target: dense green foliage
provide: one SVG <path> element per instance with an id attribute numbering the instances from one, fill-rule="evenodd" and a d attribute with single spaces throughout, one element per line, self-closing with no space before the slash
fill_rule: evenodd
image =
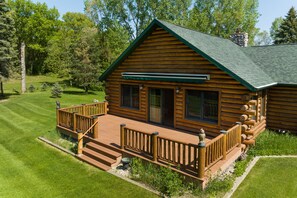
<path id="1" fill-rule="evenodd" d="M 282 44 L 297 43 L 297 17 L 296 10 L 292 7 L 285 18 L 281 23 L 279 27 L 276 31 L 274 37 L 274 43 L 277 44 Z"/>
<path id="2" fill-rule="evenodd" d="M 0 162 L 0 197 L 10 198 L 23 197 L 119 197 L 154 197 L 154 195 L 145 190 L 105 172 L 92 167 L 41 142 L 36 138 L 55 129 L 55 103 L 56 99 L 50 97 L 50 90 L 46 91 L 37 90 L 33 93 L 26 93 L 22 95 L 10 95 L 7 101 L 0 100 L 0 155 L 2 159 Z M 60 100 L 62 107 L 64 107 L 76 104 L 89 103 L 95 98 L 102 101 L 104 97 L 103 92 L 94 92 L 86 96 L 80 89 L 69 87 Z M 57 78 L 40 76 L 29 77 L 27 79 L 27 87 L 31 84 L 39 88 L 46 81 L 48 85 L 61 80 Z M 20 84 L 16 79 L 8 82 L 5 88 L 6 93 L 13 94 L 13 88 L 19 89 Z"/>
<path id="3" fill-rule="evenodd" d="M 185 190 L 185 186 L 183 183 L 183 178 L 177 173 L 168 168 L 155 165 L 151 163 L 146 163 L 140 159 L 138 158 L 133 158 L 131 165 L 132 178 L 136 180 L 138 180 L 148 185 L 157 190 L 164 195 L 171 197 L 171 196 L 178 195 L 184 192 Z"/>
<path id="4" fill-rule="evenodd" d="M 15 22 L 16 33 L 17 37 L 17 44 L 20 50 L 21 43 L 24 42 L 26 46 L 26 66 L 28 74 L 39 74 L 43 72 L 44 62 L 47 56 L 47 46 L 48 42 L 56 31 L 58 30 L 60 22 L 58 19 L 59 17 L 59 13 L 57 9 L 53 8 L 49 9 L 45 3 L 34 3 L 30 0 L 9 0 L 9 5 L 11 9 L 11 14 Z"/>
<path id="5" fill-rule="evenodd" d="M 231 34 L 235 33 L 236 29 L 239 28 L 244 32 L 247 32 L 249 36 L 249 44 L 253 44 L 254 38 L 258 30 L 255 26 L 257 22 L 259 16 L 258 9 L 258 0 L 196 0 L 193 8 L 190 12 L 190 16 L 187 25 L 189 27 L 197 30 L 203 32 L 218 36 L 225 38 L 230 38 Z"/>
<path id="6" fill-rule="evenodd" d="M 0 95 L 3 96 L 4 94 L 3 83 L 4 79 L 9 77 L 13 70 L 15 70 L 18 65 L 18 61 L 15 43 L 15 35 L 14 20 L 8 15 L 9 9 L 5 1 L 4 0 L 0 0 Z"/>
<path id="7" fill-rule="evenodd" d="M 238 197 L 242 198 L 249 197 L 296 197 L 297 191 L 296 185 L 297 169 L 297 158 L 261 158 L 257 163 L 243 182 L 235 192 L 232 197 Z"/>

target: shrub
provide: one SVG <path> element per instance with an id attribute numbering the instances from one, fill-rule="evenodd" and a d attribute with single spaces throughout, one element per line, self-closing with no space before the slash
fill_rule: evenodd
<path id="1" fill-rule="evenodd" d="M 157 190 L 163 194 L 170 197 L 171 196 L 181 194 L 186 189 L 184 184 L 183 183 L 183 178 L 177 173 L 166 167 L 160 167 L 160 166 L 149 163 L 144 163 L 141 159 L 135 158 L 134 157 L 131 164 L 132 178 L 141 181 L 146 184 Z"/>
<path id="2" fill-rule="evenodd" d="M 32 84 L 31 84 L 28 89 L 31 93 L 35 91 L 36 89 L 34 85 Z"/>
<path id="3" fill-rule="evenodd" d="M 52 88 L 51 92 L 52 96 L 50 97 L 57 98 L 59 97 L 60 98 L 63 92 L 63 90 L 61 86 L 57 83 L 55 83 Z"/>
<path id="4" fill-rule="evenodd" d="M 41 91 L 45 91 L 49 88 L 48 87 L 47 83 L 42 83 L 41 87 L 40 88 Z"/>

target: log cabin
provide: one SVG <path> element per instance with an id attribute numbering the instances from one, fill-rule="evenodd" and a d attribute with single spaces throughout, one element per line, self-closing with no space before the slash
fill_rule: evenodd
<path id="1" fill-rule="evenodd" d="M 106 171 L 114 164 L 118 164 L 118 159 L 123 153 L 141 158 L 163 166 L 170 164 L 170 168 L 179 167 L 178 171 L 187 176 L 195 178 L 205 183 L 207 170 L 212 173 L 225 168 L 238 158 L 247 145 L 254 143 L 257 136 L 267 128 L 297 132 L 297 45 L 290 45 L 247 47 L 247 35 L 239 32 L 232 35 L 232 40 L 216 37 L 178 26 L 159 20 L 154 20 L 142 33 L 100 77 L 100 80 L 105 82 L 106 102 L 102 103 L 59 109 L 57 111 L 57 127 L 68 134 L 74 134 L 78 140 L 78 154 L 81 159 Z M 82 140 L 90 142 L 83 148 Z M 85 136 L 89 131 L 93 136 Z M 101 117 L 91 117 L 98 114 Z"/>

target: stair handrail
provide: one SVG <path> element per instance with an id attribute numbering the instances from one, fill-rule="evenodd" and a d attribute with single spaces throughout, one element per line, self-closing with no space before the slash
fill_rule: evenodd
<path id="1" fill-rule="evenodd" d="M 79 132 L 77 133 L 78 135 L 78 143 L 77 154 L 80 155 L 82 154 L 83 144 L 83 138 L 87 133 L 91 131 L 91 129 L 95 127 L 98 123 L 99 121 L 98 117 L 97 119 L 89 128 L 88 130 L 83 133 Z M 94 136 L 96 139 L 98 135 L 98 131 L 95 130 L 94 132 Z"/>

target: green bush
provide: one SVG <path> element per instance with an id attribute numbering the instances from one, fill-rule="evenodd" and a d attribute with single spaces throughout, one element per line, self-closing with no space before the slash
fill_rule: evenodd
<path id="1" fill-rule="evenodd" d="M 35 86 L 32 84 L 31 84 L 28 89 L 30 93 L 31 91 L 31 93 L 34 92 L 36 90 Z"/>
<path id="2" fill-rule="evenodd" d="M 56 98 L 60 98 L 63 92 L 63 90 L 61 86 L 57 83 L 55 83 L 52 88 L 51 92 L 52 96 L 50 97 Z"/>
<path id="3" fill-rule="evenodd" d="M 145 163 L 141 159 L 135 158 L 134 157 L 131 164 L 132 178 L 140 181 L 148 185 L 157 190 L 163 194 L 170 197 L 172 196 L 181 194 L 186 188 L 184 184 L 183 183 L 183 178 L 177 173 L 173 171 L 169 168 L 163 167 L 149 163 Z"/>
<path id="4" fill-rule="evenodd" d="M 40 88 L 41 91 L 45 91 L 49 88 L 48 87 L 47 83 L 42 83 L 41 87 Z"/>

